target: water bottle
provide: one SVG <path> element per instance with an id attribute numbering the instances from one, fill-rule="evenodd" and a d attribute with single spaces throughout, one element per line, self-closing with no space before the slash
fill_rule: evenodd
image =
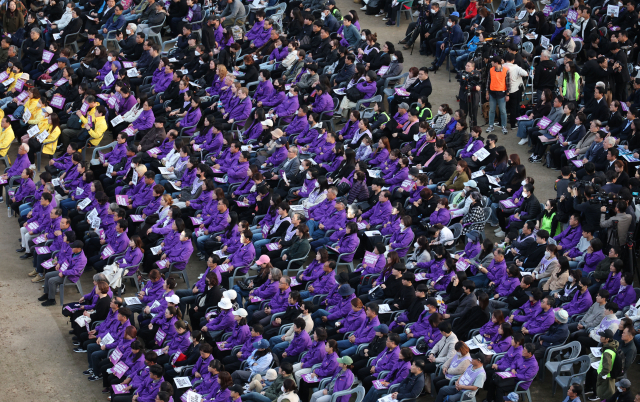
<path id="1" fill-rule="evenodd" d="M 12 212 L 11 207 L 6 208 L 8 209 L 8 217 L 12 217 Z"/>

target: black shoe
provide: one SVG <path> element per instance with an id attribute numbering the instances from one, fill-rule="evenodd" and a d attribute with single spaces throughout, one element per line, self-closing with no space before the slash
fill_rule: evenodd
<path id="1" fill-rule="evenodd" d="M 50 299 L 42 303 L 41 304 L 41 305 L 47 307 L 47 306 L 51 306 L 56 305 L 56 300 L 54 299 Z"/>
<path id="2" fill-rule="evenodd" d="M 435 73 L 437 72 L 439 67 L 435 65 L 432 66 L 428 68 L 430 69 L 427 70 L 431 71 Z"/>
<path id="3" fill-rule="evenodd" d="M 77 341 L 80 339 L 76 336 L 73 336 L 72 339 L 72 341 Z M 70 332 L 72 332 L 71 330 Z"/>
<path id="4" fill-rule="evenodd" d="M 395 21 L 392 21 L 390 20 L 386 22 L 387 27 L 388 26 L 392 26 L 396 24 Z"/>
<path id="5" fill-rule="evenodd" d="M 48 295 L 46 294 L 43 295 L 38 298 L 38 301 L 46 301 L 48 299 Z"/>
<path id="6" fill-rule="evenodd" d="M 408 41 L 404 39 L 398 42 L 400 44 L 406 44 L 407 42 Z"/>
<path id="7" fill-rule="evenodd" d="M 22 247 L 18 249 L 16 249 L 17 254 L 18 253 L 24 253 L 26 250 L 26 248 Z"/>
<path id="8" fill-rule="evenodd" d="M 73 346 L 80 346 L 80 342 L 78 341 L 74 341 L 72 342 Z"/>
<path id="9" fill-rule="evenodd" d="M 95 375 L 93 375 L 89 377 L 88 378 L 89 381 L 97 381 L 102 379 L 102 376 L 100 376 L 93 374 Z"/>
<path id="10" fill-rule="evenodd" d="M 20 259 L 26 259 L 31 258 L 33 257 L 33 253 L 26 253 L 21 256 L 20 255 Z"/>

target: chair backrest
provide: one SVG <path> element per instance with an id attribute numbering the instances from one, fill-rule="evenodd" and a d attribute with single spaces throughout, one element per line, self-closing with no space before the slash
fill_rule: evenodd
<path id="1" fill-rule="evenodd" d="M 493 24 L 494 28 L 494 32 L 495 32 L 499 31 L 500 28 L 500 24 L 501 25 L 499 21 L 494 21 Z"/>
<path id="2" fill-rule="evenodd" d="M 332 396 L 331 402 L 336 402 L 339 397 L 342 396 L 347 395 L 351 395 L 355 394 L 356 396 L 355 401 L 353 402 L 362 402 L 365 396 L 365 391 L 364 386 L 360 385 L 355 388 L 348 390 L 336 392 L 333 393 Z"/>
<path id="3" fill-rule="evenodd" d="M 462 226 L 460 223 L 457 223 L 450 226 L 449 229 L 452 230 L 454 237 L 455 240 L 457 240 L 460 236 L 462 232 L 463 227 Z"/>
<path id="4" fill-rule="evenodd" d="M 484 221 L 487 222 L 490 218 L 492 211 L 490 207 L 486 207 L 482 210 L 484 210 Z"/>
<path id="5" fill-rule="evenodd" d="M 522 45 L 522 49 L 527 52 L 529 53 L 533 52 L 533 47 L 534 47 L 532 42 L 526 42 Z"/>

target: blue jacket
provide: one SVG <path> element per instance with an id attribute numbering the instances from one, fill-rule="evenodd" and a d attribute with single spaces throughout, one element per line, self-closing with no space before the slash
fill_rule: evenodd
<path id="1" fill-rule="evenodd" d="M 568 325 L 566 323 L 562 324 L 554 323 L 548 330 L 546 334 L 541 335 L 540 338 L 543 342 L 543 347 L 548 347 L 562 344 L 566 340 L 569 333 Z"/>
<path id="2" fill-rule="evenodd" d="M 464 38 L 462 29 L 460 28 L 459 24 L 455 24 L 449 31 L 449 27 L 443 28 L 444 32 L 444 36 L 446 39 L 442 42 L 446 43 L 447 47 L 463 43 Z"/>
<path id="3" fill-rule="evenodd" d="M 126 21 L 123 14 L 121 14 L 114 22 L 113 17 L 109 18 L 105 24 L 104 26 L 108 31 L 119 30 L 123 27 Z"/>
<path id="4" fill-rule="evenodd" d="M 496 13 L 499 17 L 508 17 L 513 18 L 516 14 L 516 5 L 514 1 L 512 0 L 502 0 L 502 1 Z"/>
<path id="5" fill-rule="evenodd" d="M 550 5 L 553 11 L 557 11 L 566 9 L 568 8 L 570 3 L 569 0 L 554 0 Z"/>

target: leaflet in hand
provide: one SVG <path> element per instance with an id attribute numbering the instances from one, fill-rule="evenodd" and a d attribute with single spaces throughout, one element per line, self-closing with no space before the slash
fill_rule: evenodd
<path id="1" fill-rule="evenodd" d="M 583 166 L 583 162 L 580 160 L 571 160 L 571 161 L 575 166 L 579 168 Z"/>
<path id="2" fill-rule="evenodd" d="M 500 201 L 500 203 L 503 207 L 508 209 L 515 208 L 516 208 L 516 206 L 511 200 L 507 199 L 505 200 Z"/>
<path id="3" fill-rule="evenodd" d="M 145 219 L 141 216 L 143 215 L 131 215 L 130 217 L 133 222 L 143 222 L 144 220 Z"/>
<path id="4" fill-rule="evenodd" d="M 388 386 L 384 386 L 386 385 L 382 384 L 382 381 L 378 380 L 374 380 L 373 383 L 372 383 L 375 388 L 379 390 L 382 389 L 388 389 Z"/>
<path id="5" fill-rule="evenodd" d="M 551 122 L 551 120 L 547 117 L 545 116 L 538 121 L 537 126 L 538 128 L 543 129 L 547 128 Z"/>
<path id="6" fill-rule="evenodd" d="M 155 147 L 147 151 L 147 152 L 150 156 L 155 155 L 156 155 L 160 154 L 161 150 L 159 148 Z"/>
<path id="7" fill-rule="evenodd" d="M 391 308 L 390 308 L 389 304 L 380 304 L 379 307 L 379 314 L 382 314 L 391 312 Z"/>
<path id="8" fill-rule="evenodd" d="M 161 345 L 163 342 L 167 335 L 162 329 L 158 329 L 158 330 L 155 337 L 156 344 Z"/>
<path id="9" fill-rule="evenodd" d="M 164 259 L 166 260 L 160 260 L 156 262 L 156 265 L 161 269 L 162 269 L 166 268 L 169 264 L 168 265 L 168 260 Z"/>
<path id="10" fill-rule="evenodd" d="M 33 239 L 34 244 L 38 245 L 39 244 L 46 241 L 47 240 L 47 236 L 44 234 L 43 234 Z"/>
<path id="11" fill-rule="evenodd" d="M 366 231 L 364 232 L 367 237 L 370 237 L 382 235 L 381 234 L 378 230 L 374 230 L 372 231 Z"/>
<path id="12" fill-rule="evenodd" d="M 378 70 L 377 75 L 383 76 L 389 69 L 389 66 L 383 66 Z"/>
<path id="13" fill-rule="evenodd" d="M 602 348 L 600 347 L 591 347 L 590 349 L 591 351 L 591 355 L 592 353 L 594 357 L 598 358 L 602 356 Z"/>
<path id="14" fill-rule="evenodd" d="M 558 123 L 555 123 L 548 129 L 549 133 L 554 136 L 558 136 L 557 135 L 560 131 L 562 129 L 562 125 Z"/>
<path id="15" fill-rule="evenodd" d="M 39 227 L 39 223 L 37 222 L 32 222 L 28 224 L 27 227 L 30 231 L 34 231 L 38 229 Z"/>
<path id="16" fill-rule="evenodd" d="M 423 281 L 427 279 L 426 274 L 427 273 L 421 272 L 415 274 L 415 281 Z"/>
<path id="17" fill-rule="evenodd" d="M 177 377 L 173 379 L 177 388 L 182 388 L 191 387 L 192 384 L 191 383 L 189 377 Z"/>
<path id="18" fill-rule="evenodd" d="M 542 36 L 540 40 L 541 47 L 544 49 L 548 48 L 550 45 L 550 40 L 546 36 Z"/>
<path id="19" fill-rule="evenodd" d="M 113 384 L 112 387 L 114 394 L 123 394 L 127 393 L 126 389 L 127 385 L 123 384 Z"/>
<path id="20" fill-rule="evenodd" d="M 161 252 L 162 246 L 158 245 L 160 246 L 153 247 L 149 250 L 151 250 L 153 255 L 157 255 Z"/>
<path id="21" fill-rule="evenodd" d="M 125 305 L 131 305 L 142 304 L 139 298 L 137 297 L 127 297 L 123 299 L 125 300 L 123 301 L 127 304 Z"/>
<path id="22" fill-rule="evenodd" d="M 530 119 L 528 115 L 524 115 L 516 118 L 517 121 L 530 120 Z"/>
<path id="23" fill-rule="evenodd" d="M 302 375 L 302 379 L 303 378 L 305 382 L 310 383 L 316 383 L 320 382 L 320 378 L 310 373 L 308 374 L 306 374 Z"/>
<path id="24" fill-rule="evenodd" d="M 35 248 L 36 254 L 41 255 L 46 254 L 50 254 L 51 252 L 49 248 L 50 247 L 44 246 L 40 247 L 37 247 Z"/>
<path id="25" fill-rule="evenodd" d="M 391 396 L 394 394 L 388 394 L 383 397 L 378 399 L 377 402 L 396 402 L 398 401 Z"/>
<path id="26" fill-rule="evenodd" d="M 138 75 L 140 75 L 136 68 L 132 68 L 127 71 L 127 76 L 132 78 L 134 77 L 138 77 Z"/>
<path id="27" fill-rule="evenodd" d="M 340 95 L 345 95 L 346 91 L 346 89 L 344 88 L 334 88 L 333 91 L 335 94 Z"/>
<path id="28" fill-rule="evenodd" d="M 270 251 L 278 250 L 279 248 L 279 244 L 277 243 L 270 243 L 266 245 L 266 248 Z"/>
<path id="29" fill-rule="evenodd" d="M 128 126 L 127 128 L 122 131 L 122 132 L 126 134 L 130 137 L 135 135 L 135 128 L 134 130 L 133 126 Z"/>
<path id="30" fill-rule="evenodd" d="M 124 206 L 128 206 L 129 197 L 126 195 L 116 195 L 116 201 L 118 205 Z"/>
<path id="31" fill-rule="evenodd" d="M 464 271 L 468 268 L 470 264 L 466 260 L 460 259 L 459 259 L 456 264 L 456 270 L 459 271 Z"/>
<path id="32" fill-rule="evenodd" d="M 183 394 L 180 398 L 181 402 L 201 402 L 203 401 L 203 397 L 199 394 L 191 390 L 189 390 Z"/>
<path id="33" fill-rule="evenodd" d="M 400 96 L 408 96 L 411 94 L 403 88 L 395 88 L 395 93 Z"/>
<path id="34" fill-rule="evenodd" d="M 366 251 L 363 259 L 363 263 L 365 263 L 369 265 L 370 266 L 375 266 L 378 260 L 378 255 L 372 252 L 368 251 Z"/>
<path id="35" fill-rule="evenodd" d="M 46 269 L 49 269 L 54 267 L 55 265 L 56 264 L 54 259 L 49 259 L 41 264 L 42 267 Z"/>
<path id="36" fill-rule="evenodd" d="M 116 126 L 121 123 L 125 121 L 124 120 L 122 116 L 119 115 L 117 116 L 111 120 L 111 125 L 115 127 Z"/>
<path id="37" fill-rule="evenodd" d="M 578 153 L 577 152 L 575 149 L 571 149 L 569 150 L 565 150 L 564 152 L 567 159 L 571 159 L 577 156 Z"/>
<path id="38" fill-rule="evenodd" d="M 58 94 L 55 94 L 50 103 L 50 106 L 54 107 L 58 109 L 63 109 L 65 102 L 66 99 L 62 96 Z"/>
<path id="39" fill-rule="evenodd" d="M 479 161 L 483 161 L 485 158 L 491 154 L 483 147 L 484 148 L 481 148 L 473 154 L 478 160 Z"/>
<path id="40" fill-rule="evenodd" d="M 479 170 L 480 171 L 472 172 L 471 179 L 474 179 L 483 176 L 485 173 L 483 171 Z"/>
<path id="41" fill-rule="evenodd" d="M 616 5 L 608 5 L 607 8 L 607 16 L 614 17 L 616 17 L 616 19 L 619 15 L 619 11 L 620 7 Z"/>
<path id="42" fill-rule="evenodd" d="M 37 125 L 33 125 L 27 132 L 27 133 L 30 139 L 31 138 L 35 136 L 35 135 L 39 134 L 40 131 L 38 126 Z"/>
<path id="43" fill-rule="evenodd" d="M 567 14 L 567 21 L 573 23 L 577 22 L 578 18 L 578 14 L 577 11 L 573 10 L 569 10 Z"/>
<path id="44" fill-rule="evenodd" d="M 114 339 L 109 332 L 103 337 L 101 338 L 100 343 L 101 346 L 105 346 L 110 344 L 114 342 Z"/>
<path id="45" fill-rule="evenodd" d="M 504 379 L 509 378 L 515 377 L 515 374 L 511 372 L 498 372 L 494 374 L 496 374 L 502 378 Z"/>

